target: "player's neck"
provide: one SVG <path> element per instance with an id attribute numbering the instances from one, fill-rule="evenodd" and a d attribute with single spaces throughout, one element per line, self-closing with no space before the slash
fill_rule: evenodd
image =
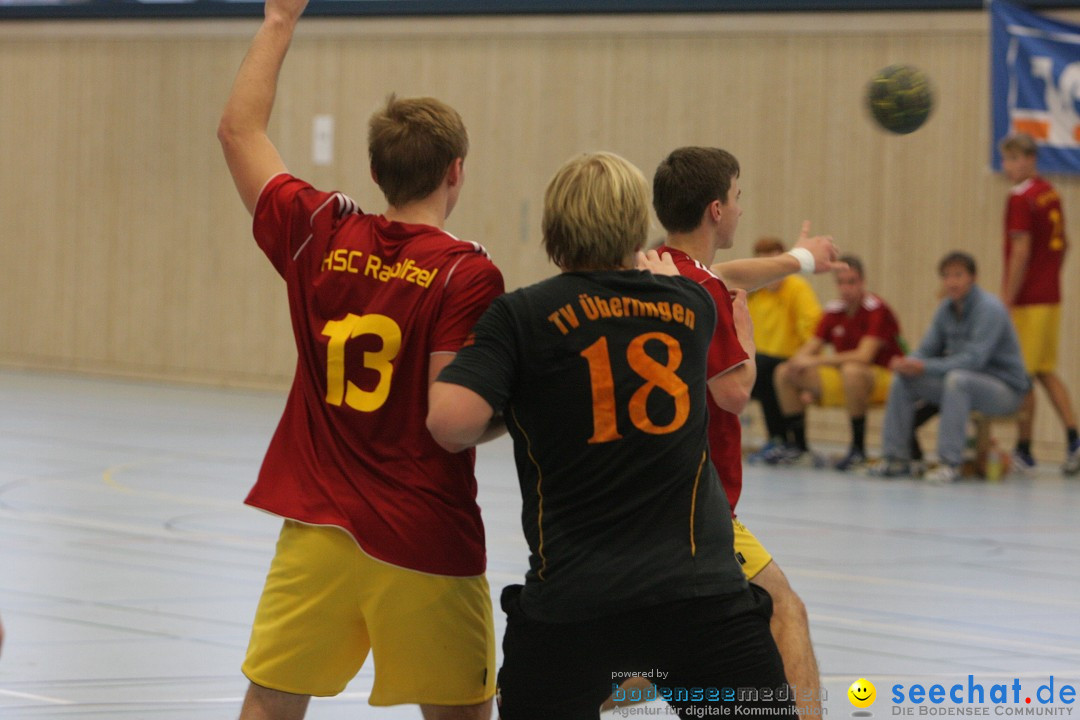
<path id="1" fill-rule="evenodd" d="M 402 223 L 427 225 L 441 229 L 445 226 L 447 204 L 446 199 L 437 192 L 421 199 L 399 206 L 390 205 L 384 213 L 384 217 L 388 220 Z"/>
<path id="2" fill-rule="evenodd" d="M 664 242 L 667 246 L 681 251 L 698 261 L 707 266 L 711 264 L 716 250 L 711 234 L 700 228 L 688 233 L 670 232 Z"/>

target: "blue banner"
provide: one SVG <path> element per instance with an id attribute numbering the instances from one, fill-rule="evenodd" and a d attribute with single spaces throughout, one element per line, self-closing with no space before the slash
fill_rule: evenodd
<path id="1" fill-rule="evenodd" d="M 992 107 L 993 137 L 991 162 L 994 170 L 1001 170 L 1001 156 L 997 145 L 1001 139 L 1012 132 L 1026 132 L 1039 142 L 1039 169 L 1044 173 L 1080 173 L 1080 27 L 1040 16 L 1003 0 L 993 0 L 990 4 L 991 22 Z"/>

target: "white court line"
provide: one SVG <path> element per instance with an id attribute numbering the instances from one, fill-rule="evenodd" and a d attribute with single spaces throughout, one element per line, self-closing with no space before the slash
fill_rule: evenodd
<path id="1" fill-rule="evenodd" d="M 6 690 L 0 687 L 0 695 L 2 695 L 29 700 L 34 700 L 51 704 L 60 705 L 72 705 L 76 704 L 74 701 L 66 700 L 33 694 L 20 692 L 11 690 Z"/>
<path id="2" fill-rule="evenodd" d="M 885 673 L 875 674 L 870 677 L 886 677 L 892 680 L 922 680 L 943 678 L 955 680 L 961 675 L 965 676 L 962 680 L 966 680 L 966 675 L 972 675 L 978 683 L 988 680 L 1046 680 L 1048 676 L 1053 675 L 1056 679 L 1080 676 L 1080 668 L 1072 670 L 1047 672 L 1008 673 L 996 671 L 988 672 L 958 672 L 912 673 Z M 821 675 L 821 682 L 837 682 L 847 683 L 853 675 L 848 673 L 847 675 Z"/>
<path id="3" fill-rule="evenodd" d="M 126 700 L 118 702 L 110 702 L 109 705 L 119 706 L 136 705 L 153 705 L 218 704 L 238 704 L 243 702 L 244 696 L 240 695 L 232 697 L 169 699 Z M 77 705 L 74 701 L 27 693 L 0 688 L 0 696 L 8 696 L 21 699 L 38 701 L 56 705 Z M 337 701 L 365 700 L 369 698 L 371 692 L 351 692 L 325 698 L 313 698 L 321 704 L 325 704 Z"/>
<path id="4" fill-rule="evenodd" d="M 939 642 L 945 640 L 952 640 L 971 644 L 977 647 L 993 650 L 1005 647 L 1032 652 L 1038 655 L 1052 653 L 1080 657 L 1080 648 L 1070 647 L 1060 647 L 1047 644 L 1001 638 L 990 638 L 985 635 L 944 630 L 939 628 L 923 629 L 911 627 L 910 623 L 899 624 L 870 621 L 815 613 L 810 613 L 811 622 L 825 622 L 847 627 L 887 632 L 906 639 L 921 639 Z"/>
<path id="5" fill-rule="evenodd" d="M 111 533 L 177 541 L 213 544 L 223 543 L 240 547 L 273 547 L 276 535 L 269 535 L 262 537 L 222 533 L 200 532 L 180 532 L 166 528 L 160 523 L 139 524 L 135 522 L 126 523 L 96 520 L 85 517 L 74 517 L 42 512 L 23 512 L 0 507 L 0 517 L 27 522 L 35 522 L 52 525 Z M 247 507 L 238 503 L 235 509 L 242 509 Z"/>
<path id="6" fill-rule="evenodd" d="M 801 575 L 821 579 L 888 587 L 899 587 L 925 591 L 932 591 L 939 594 L 968 595 L 1016 602 L 1026 605 L 1048 605 L 1069 608 L 1080 608 L 1080 600 L 1061 597 L 1053 597 L 1033 596 L 1028 593 L 1013 593 L 951 584 L 933 583 L 875 576 L 842 573 L 793 567 L 785 567 L 784 572 L 789 575 Z"/>

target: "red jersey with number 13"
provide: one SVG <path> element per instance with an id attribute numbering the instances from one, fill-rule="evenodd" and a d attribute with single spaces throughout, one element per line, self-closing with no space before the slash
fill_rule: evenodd
<path id="1" fill-rule="evenodd" d="M 479 316 L 504 289 L 501 275 L 479 244 L 461 241 L 435 227 L 394 222 L 362 212 L 343 194 L 322 192 L 286 173 L 273 177 L 262 191 L 254 214 L 254 238 L 286 282 L 298 361 L 286 406 L 247 504 L 306 523 L 339 526 L 351 533 L 367 554 L 394 565 L 437 574 L 471 577 L 485 572 L 485 536 L 476 499 L 473 452 L 449 454 L 436 444 L 426 429 L 429 355 L 459 350 Z"/>

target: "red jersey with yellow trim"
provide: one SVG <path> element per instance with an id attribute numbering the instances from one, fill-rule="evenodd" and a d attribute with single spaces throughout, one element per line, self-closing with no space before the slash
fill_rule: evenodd
<path id="1" fill-rule="evenodd" d="M 477 503 L 473 452 L 450 454 L 437 445 L 426 429 L 429 355 L 459 350 L 479 316 L 503 290 L 503 278 L 480 245 L 459 240 L 436 227 L 388 221 L 381 216 L 362 213 L 353 201 L 339 193 L 322 192 L 289 174 L 272 177 L 261 193 L 254 214 L 254 238 L 285 280 L 298 356 L 296 371 L 285 409 L 247 503 L 275 514 L 311 524 L 339 526 L 350 532 L 367 554 L 394 565 L 434 574 L 469 576 L 483 574 L 486 564 L 484 532 Z"/>
<path id="2" fill-rule="evenodd" d="M 1030 237 L 1030 253 L 1024 278 L 1014 305 L 1059 304 L 1061 300 L 1060 276 L 1067 244 L 1060 198 L 1052 185 L 1042 178 L 1035 175 L 1012 188 L 1007 203 L 1005 217 L 1005 262 L 1007 268 L 1013 249 L 1012 233 L 1027 233 Z"/>
<path id="3" fill-rule="evenodd" d="M 711 379 L 736 368 L 749 360 L 735 332 L 731 294 L 723 281 L 708 268 L 683 251 L 664 245 L 657 249 L 658 253 L 670 253 L 680 274 L 700 284 L 712 297 L 717 309 L 717 320 L 708 355 L 707 378 Z M 742 481 L 741 424 L 738 416 L 719 407 L 709 393 L 706 399 L 710 417 L 708 432 L 710 455 L 728 499 L 733 515 L 741 493 Z"/>
<path id="4" fill-rule="evenodd" d="M 855 349 L 863 337 L 868 335 L 882 340 L 882 345 L 872 362 L 887 369 L 892 358 L 904 354 L 899 344 L 900 332 L 898 320 L 893 312 L 881 298 L 867 291 L 856 313 L 849 315 L 842 300 L 834 300 L 826 304 L 823 315 L 816 332 L 817 337 L 833 345 L 835 352 L 843 352 Z"/>

